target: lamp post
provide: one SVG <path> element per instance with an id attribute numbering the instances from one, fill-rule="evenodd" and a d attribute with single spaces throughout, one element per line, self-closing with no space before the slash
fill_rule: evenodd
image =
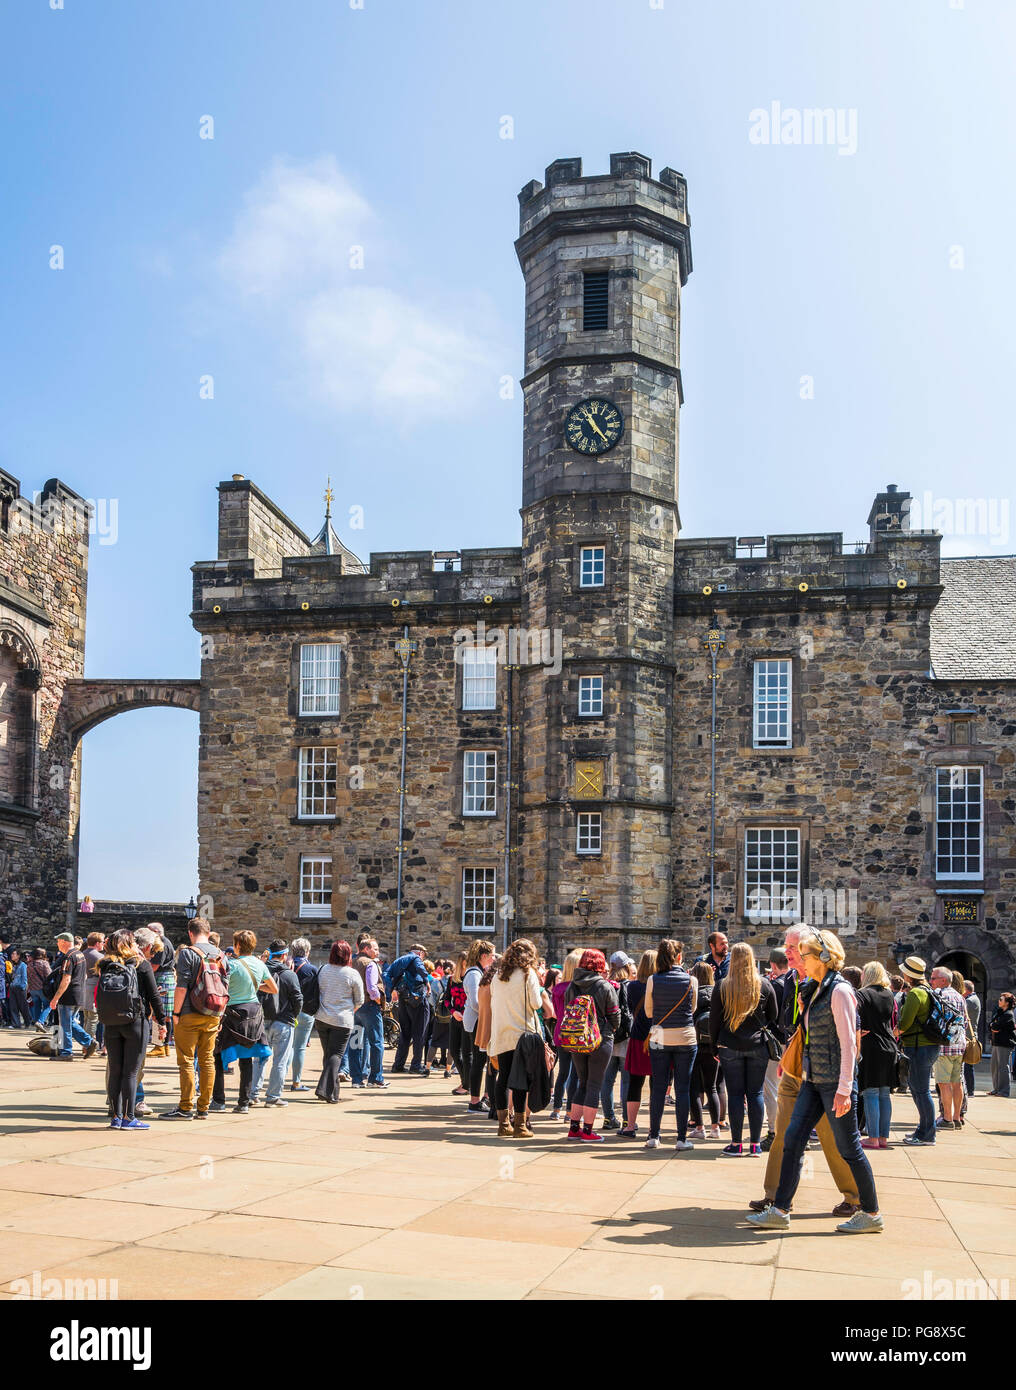
<path id="1" fill-rule="evenodd" d="M 197 908 L 193 895 L 191 895 L 190 899 L 184 910 L 187 920 L 190 921 L 196 917 L 197 913 Z"/>
<path id="2" fill-rule="evenodd" d="M 408 680 L 410 660 L 417 649 L 417 643 L 409 638 L 409 627 L 405 624 L 402 638 L 396 641 L 395 648 L 402 664 L 402 712 L 399 790 L 399 822 L 397 856 L 397 897 L 395 958 L 401 954 L 401 930 L 403 906 L 403 874 L 406 780 Z"/>
<path id="3" fill-rule="evenodd" d="M 907 945 L 899 939 L 893 944 L 893 954 L 897 964 L 902 965 L 910 953 Z"/>
<path id="4" fill-rule="evenodd" d="M 704 643 L 711 656 L 711 671 L 710 675 L 711 691 L 710 770 L 710 829 L 709 866 L 709 908 L 708 919 L 711 932 L 717 916 L 715 909 L 715 854 L 716 832 L 716 767 L 717 669 L 718 653 L 725 648 L 725 639 L 714 613 Z"/>
<path id="5" fill-rule="evenodd" d="M 574 900 L 574 908 L 583 920 L 584 927 L 588 927 L 590 914 L 593 906 L 593 900 L 587 891 L 583 888 Z"/>

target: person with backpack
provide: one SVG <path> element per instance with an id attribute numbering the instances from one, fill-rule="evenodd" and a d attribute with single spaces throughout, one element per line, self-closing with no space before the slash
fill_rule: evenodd
<path id="1" fill-rule="evenodd" d="M 110 1128 L 120 1130 L 148 1130 L 150 1126 L 135 1115 L 138 1080 L 150 1033 L 149 1014 L 153 1017 L 160 1037 L 166 1034 L 166 1018 L 151 964 L 144 957 L 131 931 L 118 929 L 107 941 L 105 955 L 99 963 L 96 996 L 96 1013 L 103 1026 L 107 1052 L 107 1099 L 112 1112 Z"/>
<path id="2" fill-rule="evenodd" d="M 398 1017 L 400 1035 L 390 1074 L 406 1073 L 406 1057 L 412 1044 L 412 1061 L 408 1071 L 410 1075 L 429 1076 L 429 1069 L 424 1063 L 424 1048 L 430 1020 L 430 979 L 424 965 L 425 948 L 418 944 L 412 950 L 393 961 L 385 973 L 384 980 L 389 996 L 397 993 Z"/>
<path id="3" fill-rule="evenodd" d="M 953 973 L 947 966 L 937 966 L 931 971 L 930 980 L 933 992 L 949 1012 L 950 1024 L 933 1071 L 941 1099 L 942 1118 L 935 1127 L 949 1130 L 962 1128 L 963 1084 L 963 1054 L 966 1048 L 969 1028 L 966 1006 L 962 995 L 954 986 Z"/>
<path id="4" fill-rule="evenodd" d="M 570 1106 L 568 1140 L 592 1143 L 603 1142 L 603 1135 L 594 1133 L 593 1128 L 604 1076 L 613 1051 L 613 1040 L 620 1018 L 617 993 L 607 980 L 608 968 L 603 952 L 595 949 L 583 950 L 573 976 L 563 995 L 563 1009 L 558 1034 L 562 1048 L 570 1055 L 577 1077 L 576 1091 Z"/>
<path id="5" fill-rule="evenodd" d="M 912 1134 L 904 1137 L 904 1144 L 915 1146 L 935 1145 L 936 1139 L 935 1105 L 930 1093 L 932 1073 L 941 1050 L 942 1034 L 935 1026 L 933 993 L 926 978 L 926 962 L 917 956 L 908 956 L 900 968 L 908 987 L 898 1019 L 899 1041 L 909 1061 L 908 1086 L 918 1112 L 918 1126 Z"/>
<path id="6" fill-rule="evenodd" d="M 264 1104 L 270 1107 L 285 1107 L 289 1103 L 281 1098 L 293 1053 L 296 1021 L 303 1007 L 303 997 L 298 978 L 290 963 L 287 943 L 279 938 L 269 944 L 267 966 L 278 987 L 277 995 L 266 994 L 263 1001 L 267 1037 L 272 1053 L 272 1065 L 267 1086 Z M 261 1083 L 268 1059 L 254 1059 L 249 1105 L 259 1104 Z"/>
<path id="7" fill-rule="evenodd" d="M 643 1007 L 650 1024 L 649 1039 L 650 1085 L 650 1125 L 645 1147 L 651 1149 L 659 1148 L 661 1126 L 669 1084 L 673 1081 L 677 1128 L 676 1151 L 681 1152 L 694 1147 L 687 1135 L 690 1100 L 690 1081 L 697 1051 L 697 1038 L 694 1020 L 697 1004 L 698 981 L 683 968 L 683 942 L 664 938 L 658 943 L 655 973 L 648 979 Z"/>
<path id="8" fill-rule="evenodd" d="M 712 965 L 704 961 L 696 961 L 689 973 L 698 983 L 697 1002 L 693 1021 L 695 1026 L 697 1049 L 690 1082 L 690 1126 L 688 1137 L 692 1140 L 707 1138 L 703 1122 L 702 1096 L 704 1092 L 710 1116 L 709 1139 L 720 1139 L 718 1079 L 719 1064 L 717 1050 L 711 1040 L 709 1026 L 710 1011 L 715 979 Z"/>
<path id="9" fill-rule="evenodd" d="M 319 1005 L 318 971 L 310 961 L 311 942 L 305 938 L 296 938 L 290 945 L 292 968 L 297 977 L 303 1000 L 303 1004 L 295 1025 L 290 1090 L 296 1092 L 307 1092 L 310 1088 L 302 1083 L 302 1075 L 306 1051 L 310 1036 L 314 1028 L 314 1016 Z"/>
<path id="10" fill-rule="evenodd" d="M 210 923 L 204 918 L 195 916 L 188 924 L 188 944 L 180 948 L 176 962 L 176 981 L 173 1000 L 174 1040 L 180 1083 L 180 1101 L 174 1109 L 162 1114 L 160 1118 L 171 1120 L 205 1119 L 212 1103 L 215 1074 L 214 1049 L 220 1023 L 228 1001 L 228 968 L 223 952 L 209 940 Z M 199 1076 L 197 1101 L 195 1109 L 195 1057 Z"/>
<path id="11" fill-rule="evenodd" d="M 165 1010 L 170 1020 L 166 1041 L 150 1048 L 149 1057 L 167 1057 L 173 1041 L 172 1013 L 176 979 L 175 962 L 175 949 L 166 935 L 164 925 L 159 922 L 150 922 L 145 929 L 153 933 L 156 940 L 150 958 Z"/>
<path id="12" fill-rule="evenodd" d="M 858 1074 L 858 1089 L 865 1107 L 867 1135 L 862 1141 L 862 1147 L 868 1149 L 888 1148 L 892 1113 L 891 1088 L 895 1085 L 899 1049 L 895 1037 L 898 1014 L 888 975 L 880 962 L 870 962 L 864 966 L 860 988 L 857 992 L 861 1041 Z"/>
<path id="13" fill-rule="evenodd" d="M 75 947 L 75 939 L 70 932 L 61 932 L 56 939 L 57 947 L 62 958 L 58 969 L 46 986 L 52 988 L 49 1003 L 59 1022 L 59 1051 L 53 1055 L 55 1060 L 73 1060 L 73 1042 L 78 1042 L 82 1047 L 82 1057 L 90 1058 L 99 1045 L 81 1026 L 78 1020 L 79 1011 L 84 1007 L 86 986 L 86 963 L 83 953 Z"/>

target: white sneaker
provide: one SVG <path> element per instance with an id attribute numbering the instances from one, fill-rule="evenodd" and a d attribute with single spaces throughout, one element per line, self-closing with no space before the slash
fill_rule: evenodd
<path id="1" fill-rule="evenodd" d="M 704 1140 L 706 1136 L 703 1127 L 700 1126 L 694 1127 L 688 1131 L 688 1138 L 692 1140 Z"/>
<path id="2" fill-rule="evenodd" d="M 645 1142 L 644 1148 L 649 1149 L 656 1149 L 660 1147 L 660 1138 L 650 1136 Z"/>
<path id="3" fill-rule="evenodd" d="M 721 1137 L 719 1125 L 710 1125 L 708 1136 L 711 1139 L 718 1139 Z"/>
<path id="4" fill-rule="evenodd" d="M 677 1140 L 675 1144 L 675 1151 L 680 1152 L 694 1149 L 694 1144 L 688 1140 Z"/>

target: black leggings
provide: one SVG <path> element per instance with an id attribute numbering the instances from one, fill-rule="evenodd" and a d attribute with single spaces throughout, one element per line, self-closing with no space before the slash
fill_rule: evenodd
<path id="1" fill-rule="evenodd" d="M 243 1105 L 248 1104 L 252 1085 L 253 1065 L 253 1058 L 237 1058 L 239 1082 L 238 1104 Z M 217 1104 L 225 1104 L 225 1091 L 224 1068 L 221 1055 L 216 1052 L 214 1059 L 215 1072 L 213 1087 L 213 1101 Z"/>
<path id="2" fill-rule="evenodd" d="M 705 1092 L 711 1122 L 714 1126 L 718 1123 L 719 1111 L 719 1096 L 717 1086 L 717 1080 L 719 1065 L 715 1051 L 709 1045 L 699 1042 L 696 1060 L 692 1071 L 690 1087 L 691 1091 L 690 1108 L 692 1125 L 701 1128 L 703 1118 L 701 1095 Z"/>
<path id="3" fill-rule="evenodd" d="M 594 1052 L 583 1054 L 575 1052 L 570 1054 L 577 1079 L 577 1087 L 571 1104 L 586 1108 L 596 1108 L 599 1103 L 600 1093 L 605 1073 L 613 1051 L 613 1043 L 611 1038 L 605 1038 Z"/>
<path id="4" fill-rule="evenodd" d="M 106 1025 L 105 1034 L 108 1061 L 107 1090 L 108 1101 L 115 1117 L 132 1121 L 135 1116 L 135 1098 L 140 1068 L 145 1055 L 149 1038 L 149 1027 L 147 1018 L 140 1018 L 127 1025 Z"/>
<path id="5" fill-rule="evenodd" d="M 323 1048 L 323 1070 L 315 1091 L 318 1098 L 330 1101 L 338 1101 L 340 1092 L 340 1075 L 342 1058 L 352 1031 L 349 1027 L 331 1025 L 317 1020 L 315 1027 Z"/>
<path id="6" fill-rule="evenodd" d="M 508 1107 L 508 1080 L 515 1054 L 515 1049 L 497 1055 L 498 1066 L 495 1076 L 494 1094 L 495 1108 L 499 1111 L 506 1111 Z M 528 1100 L 528 1089 L 519 1090 L 512 1088 L 513 1107 L 517 1117 L 525 1114 Z"/>
<path id="7" fill-rule="evenodd" d="M 628 1088 L 627 1092 L 626 1103 L 637 1102 L 641 1102 L 643 1092 L 644 1084 L 647 1079 L 644 1075 L 640 1075 L 628 1072 Z"/>
<path id="8" fill-rule="evenodd" d="M 464 1062 L 468 1048 L 468 1082 L 462 1077 L 463 1084 L 468 1084 L 470 1097 L 479 1097 L 481 1093 L 483 1070 L 487 1062 L 487 1054 L 475 1045 L 475 1032 L 471 1033 L 463 1031 L 463 1048 Z"/>
<path id="9" fill-rule="evenodd" d="M 448 1050 L 451 1061 L 457 1071 L 459 1084 L 464 1087 L 466 1083 L 465 1077 L 468 1072 L 464 1056 L 464 1032 L 462 1022 L 453 1018 L 449 1021 L 448 1044 Z"/>

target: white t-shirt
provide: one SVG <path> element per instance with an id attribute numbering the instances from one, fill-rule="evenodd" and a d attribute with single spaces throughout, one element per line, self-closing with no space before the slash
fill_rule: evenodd
<path id="1" fill-rule="evenodd" d="M 512 1051 L 523 1033 L 534 1030 L 534 1014 L 540 1009 L 542 1002 L 542 989 L 535 971 L 531 969 L 524 973 L 517 968 L 506 982 L 495 973 L 490 985 L 491 1009 L 491 1035 L 487 1053 L 492 1056 Z"/>

